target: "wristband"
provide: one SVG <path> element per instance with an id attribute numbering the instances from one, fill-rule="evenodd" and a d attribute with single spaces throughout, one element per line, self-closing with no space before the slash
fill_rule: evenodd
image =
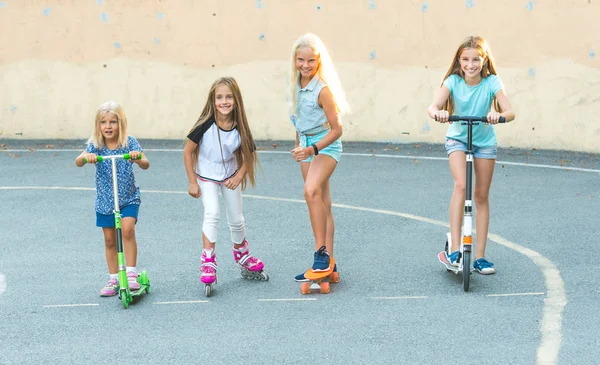
<path id="1" fill-rule="evenodd" d="M 316 145 L 317 144 L 313 144 L 311 145 L 314 151 L 314 155 L 318 155 L 319 153 L 319 151 Z"/>

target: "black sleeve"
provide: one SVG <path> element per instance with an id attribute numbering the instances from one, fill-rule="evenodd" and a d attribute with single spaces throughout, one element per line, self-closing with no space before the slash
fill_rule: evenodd
<path id="1" fill-rule="evenodd" d="M 187 138 L 194 142 L 194 143 L 199 144 L 202 138 L 205 133 L 211 126 L 214 122 L 213 120 L 209 120 L 205 122 L 198 126 L 188 134 Z"/>

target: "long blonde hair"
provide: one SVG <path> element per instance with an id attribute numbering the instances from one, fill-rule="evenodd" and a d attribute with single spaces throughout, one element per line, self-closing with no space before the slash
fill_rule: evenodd
<path id="1" fill-rule="evenodd" d="M 96 148 L 100 150 L 105 146 L 105 142 L 100 130 L 100 123 L 103 116 L 108 113 L 113 113 L 117 116 L 119 128 L 118 133 L 118 147 L 124 148 L 128 147 L 127 117 L 121 105 L 114 101 L 107 101 L 98 108 L 95 118 L 95 127 L 90 137 L 87 142 L 89 144 L 93 144 Z"/>
<path id="2" fill-rule="evenodd" d="M 468 36 L 458 48 L 456 52 L 452 63 L 442 81 L 442 84 L 450 75 L 455 74 L 464 79 L 464 74 L 460 65 L 460 58 L 463 51 L 468 48 L 475 49 L 483 59 L 483 66 L 480 74 L 483 79 L 491 75 L 497 75 L 493 57 L 492 56 L 490 47 L 483 37 L 477 36 Z M 444 107 L 452 116 L 454 107 L 452 95 L 450 95 Z M 501 107 L 494 96 L 493 103 L 494 109 L 499 112 L 501 112 Z"/>
<path id="3" fill-rule="evenodd" d="M 300 75 L 296 67 L 296 54 L 299 49 L 306 48 L 310 48 L 318 57 L 317 74 L 329 88 L 332 93 L 338 111 L 342 114 L 349 112 L 349 108 L 343 88 L 337 72 L 327 49 L 325 45 L 319 37 L 311 33 L 307 33 L 297 39 L 294 44 L 291 53 L 290 86 L 291 113 L 296 115 L 297 101 L 297 88 L 299 81 Z"/>
<path id="4" fill-rule="evenodd" d="M 216 100 L 216 88 L 221 85 L 227 86 L 232 92 L 234 99 L 232 114 L 234 125 L 240 135 L 241 143 L 240 147 L 235 152 L 237 162 L 240 167 L 245 163 L 247 172 L 242 181 L 242 191 L 246 188 L 248 178 L 253 188 L 255 185 L 255 167 L 258 166 L 258 158 L 256 152 L 256 148 L 248 122 L 240 89 L 236 81 L 233 77 L 221 77 L 214 82 L 211 87 L 204 107 L 202 112 L 195 124 L 190 130 L 190 133 L 199 126 L 210 120 L 216 120 L 215 102 Z M 200 143 L 192 153 L 194 170 L 196 169 L 199 153 Z"/>

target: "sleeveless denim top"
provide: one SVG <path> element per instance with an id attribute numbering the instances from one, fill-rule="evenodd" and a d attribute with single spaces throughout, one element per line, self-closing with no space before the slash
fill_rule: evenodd
<path id="1" fill-rule="evenodd" d="M 326 130 L 330 129 L 324 110 L 319 106 L 318 101 L 320 91 L 326 86 L 317 74 L 316 74 L 304 88 L 300 88 L 299 82 L 296 89 L 297 95 L 297 104 L 296 113 L 290 116 L 290 120 L 300 135 L 314 135 Z"/>

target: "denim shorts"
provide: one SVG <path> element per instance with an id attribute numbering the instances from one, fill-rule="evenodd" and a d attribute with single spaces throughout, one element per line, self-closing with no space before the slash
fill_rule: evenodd
<path id="1" fill-rule="evenodd" d="M 497 149 L 496 145 L 488 147 L 483 147 L 473 146 L 473 154 L 474 158 L 489 159 L 497 159 Z M 460 151 L 467 152 L 467 144 L 455 139 L 448 138 L 446 139 L 445 148 L 448 155 L 456 151 Z"/>
<path id="2" fill-rule="evenodd" d="M 337 162 L 339 162 L 341 157 L 341 152 L 343 151 L 341 137 L 323 149 L 319 150 L 319 155 L 327 155 L 333 158 Z M 306 147 L 316 143 L 324 138 L 330 130 L 328 129 L 315 135 L 310 136 L 306 135 L 299 134 L 300 147 Z M 303 162 L 311 162 L 314 156 L 313 155 L 302 161 Z"/>
<path id="3" fill-rule="evenodd" d="M 108 228 L 115 227 L 115 218 L 114 213 L 107 215 L 101 214 L 96 212 L 96 227 Z M 132 204 L 120 208 L 121 218 L 130 217 L 135 218 L 137 224 L 138 213 L 139 209 L 139 204 Z"/>

